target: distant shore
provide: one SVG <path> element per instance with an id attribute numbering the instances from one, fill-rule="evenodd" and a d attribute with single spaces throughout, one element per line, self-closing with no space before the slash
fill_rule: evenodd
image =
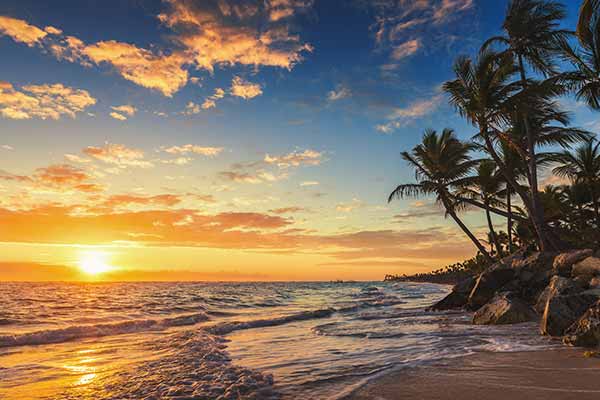
<path id="1" fill-rule="evenodd" d="M 404 369 L 375 379 L 345 399 L 350 400 L 392 400 L 409 399 L 432 400 L 452 399 L 471 400 L 505 400 L 548 400 L 552 399 L 569 400 L 590 400 L 600 398 L 600 358 L 585 358 L 581 349 L 559 348 L 545 351 L 528 352 L 496 353 L 483 352 L 461 358 L 443 360 L 421 367 Z"/>

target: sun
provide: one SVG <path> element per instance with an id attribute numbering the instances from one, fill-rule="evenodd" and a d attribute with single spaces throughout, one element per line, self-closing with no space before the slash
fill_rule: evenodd
<path id="1" fill-rule="evenodd" d="M 89 275 L 96 275 L 104 273 L 110 271 L 113 267 L 109 265 L 106 261 L 106 254 L 102 252 L 93 251 L 89 251 L 81 254 L 78 264 L 81 271 Z"/>

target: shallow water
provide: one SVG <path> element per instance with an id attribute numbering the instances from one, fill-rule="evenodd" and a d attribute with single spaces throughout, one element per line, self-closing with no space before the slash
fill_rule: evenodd
<path id="1" fill-rule="evenodd" d="M 540 349 L 549 345 L 529 323 L 508 327 L 477 327 L 469 324 L 470 315 L 455 312 L 437 313 L 425 311 L 426 307 L 446 294 L 450 288 L 439 284 L 379 283 L 167 283 L 53 284 L 0 283 L 0 385 L 0 399 L 132 399 L 173 398 L 224 399 L 331 399 L 340 398 L 373 377 L 396 368 L 408 367 L 432 360 L 462 356 L 479 351 L 516 351 Z"/>

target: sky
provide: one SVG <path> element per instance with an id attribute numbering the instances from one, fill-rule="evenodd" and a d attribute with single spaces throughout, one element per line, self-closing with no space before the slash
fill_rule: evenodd
<path id="1" fill-rule="evenodd" d="M 145 0 L 65 1 L 3 0 L 0 9 L 0 280 L 279 280 L 382 279 L 385 274 L 423 272 L 473 256 L 474 248 L 431 199 L 408 199 L 387 204 L 387 197 L 397 184 L 411 182 L 415 176 L 398 155 L 418 143 L 425 128 L 453 128 L 465 141 L 475 133 L 449 106 L 440 86 L 452 77 L 452 61 L 460 54 L 474 55 L 486 38 L 499 32 L 507 2 L 466 0 L 247 0 Z M 592 129 L 598 117 L 572 99 L 561 99 L 574 116 L 574 125 Z M 462 218 L 479 236 L 485 236 L 483 214 L 470 210 Z M 568 1 L 565 26 L 574 28 L 579 2 Z"/>

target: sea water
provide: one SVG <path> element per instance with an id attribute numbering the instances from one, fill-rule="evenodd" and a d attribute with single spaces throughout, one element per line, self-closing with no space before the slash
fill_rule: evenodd
<path id="1" fill-rule="evenodd" d="M 338 283 L 0 283 L 0 399 L 341 399 L 370 379 L 400 368 L 409 368 L 435 360 L 458 357 L 481 351 L 523 351 L 540 349 L 549 345 L 530 323 L 506 327 L 484 327 L 470 325 L 471 315 L 463 312 L 430 312 L 426 308 L 449 292 L 449 286 L 429 284 L 365 282 Z"/>

